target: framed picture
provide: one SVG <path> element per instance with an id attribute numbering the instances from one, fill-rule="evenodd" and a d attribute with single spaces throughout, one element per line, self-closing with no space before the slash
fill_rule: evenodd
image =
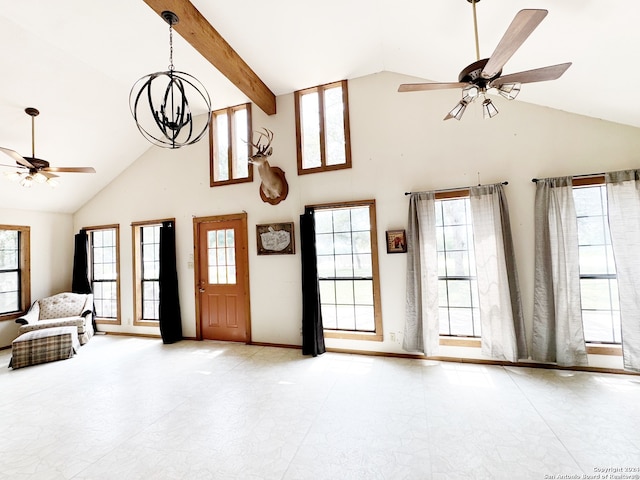
<path id="1" fill-rule="evenodd" d="M 291 222 L 287 223 L 275 223 L 256 225 L 257 251 L 258 255 L 294 254 L 295 250 L 294 223 Z"/>
<path id="2" fill-rule="evenodd" d="M 406 238 L 405 230 L 390 230 L 386 232 L 387 249 L 387 253 L 406 253 L 407 249 Z"/>

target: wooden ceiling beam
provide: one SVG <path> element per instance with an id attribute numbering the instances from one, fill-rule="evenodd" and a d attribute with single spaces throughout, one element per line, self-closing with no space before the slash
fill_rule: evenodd
<path id="1" fill-rule="evenodd" d="M 276 102 L 275 95 L 227 42 L 195 7 L 189 0 L 145 0 L 143 1 L 159 15 L 164 11 L 170 11 L 178 15 L 179 21 L 173 28 L 217 69 L 224 75 L 253 102 L 268 115 L 276 114 Z"/>

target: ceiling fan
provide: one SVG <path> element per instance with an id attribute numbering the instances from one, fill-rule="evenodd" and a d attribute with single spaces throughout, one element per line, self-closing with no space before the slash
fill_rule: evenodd
<path id="1" fill-rule="evenodd" d="M 5 173 L 12 180 L 18 182 L 25 187 L 31 187 L 34 181 L 40 183 L 47 183 L 54 188 L 57 184 L 55 178 L 59 177 L 54 173 L 95 173 L 94 167 L 50 167 L 49 162 L 35 157 L 35 118 L 40 113 L 36 108 L 29 107 L 24 110 L 28 115 L 32 117 L 32 157 L 23 157 L 15 151 L 4 147 L 0 147 L 0 151 L 4 153 L 16 161 L 17 167 L 10 165 L 2 165 L 5 166 L 18 168 L 17 171 Z"/>
<path id="2" fill-rule="evenodd" d="M 460 120 L 467 106 L 482 95 L 483 99 L 483 118 L 490 118 L 496 115 L 498 111 L 490 99 L 486 98 L 489 89 L 496 89 L 497 93 L 510 100 L 514 99 L 520 91 L 521 84 L 553 80 L 557 79 L 571 66 L 571 62 L 529 70 L 502 76 L 502 68 L 506 63 L 547 15 L 548 11 L 540 9 L 523 9 L 517 13 L 492 54 L 489 58 L 480 59 L 476 11 L 476 4 L 481 0 L 466 0 L 473 5 L 473 13 L 476 51 L 476 61 L 463 69 L 460 73 L 457 82 L 401 84 L 397 91 L 402 92 L 424 91 L 457 88 L 462 88 L 462 100 L 445 116 L 444 121 L 453 118 Z"/>

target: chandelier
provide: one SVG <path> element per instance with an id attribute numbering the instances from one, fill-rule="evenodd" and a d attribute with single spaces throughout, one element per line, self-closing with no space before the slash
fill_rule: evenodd
<path id="1" fill-rule="evenodd" d="M 160 147 L 174 149 L 197 143 L 205 134 L 210 123 L 211 100 L 203 84 L 191 75 L 174 69 L 173 60 L 173 27 L 179 20 L 176 14 L 165 10 L 161 15 L 169 25 L 169 67 L 167 71 L 151 73 L 139 79 L 132 87 L 129 98 L 130 108 L 138 129 L 147 140 Z M 207 113 L 194 120 L 191 105 L 205 105 Z"/>

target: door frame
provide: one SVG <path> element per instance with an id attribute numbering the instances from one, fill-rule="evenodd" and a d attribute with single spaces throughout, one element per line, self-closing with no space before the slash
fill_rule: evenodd
<path id="1" fill-rule="evenodd" d="M 236 255 L 245 255 L 246 270 L 244 275 L 238 277 L 238 282 L 243 282 L 246 294 L 245 299 L 245 314 L 246 343 L 250 345 L 252 336 L 251 331 L 251 322 L 249 276 L 248 236 L 247 213 L 242 211 L 242 213 L 201 217 L 193 217 L 193 235 L 194 243 L 193 247 L 194 257 L 194 287 L 195 303 L 196 325 L 196 340 L 203 340 L 199 286 L 200 270 L 200 255 L 199 250 L 200 234 L 199 229 L 201 224 L 206 223 L 216 223 L 237 220 L 241 222 L 241 230 L 240 234 L 244 244 L 244 248 L 236 251 Z"/>

